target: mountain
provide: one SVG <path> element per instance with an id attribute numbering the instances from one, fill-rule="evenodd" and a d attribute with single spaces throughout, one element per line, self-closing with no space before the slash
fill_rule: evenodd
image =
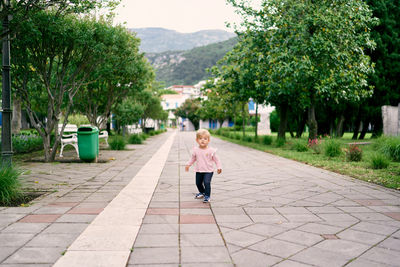
<path id="1" fill-rule="evenodd" d="M 177 84 L 193 85 L 210 76 L 210 74 L 206 72 L 206 68 L 210 68 L 216 64 L 226 53 L 230 51 L 237 42 L 237 38 L 235 37 L 225 41 L 216 43 L 215 43 L 200 47 L 197 47 L 187 51 L 171 51 L 160 53 L 146 53 L 146 56 L 151 64 L 156 70 L 156 80 L 165 83 L 166 86 Z"/>
<path id="2" fill-rule="evenodd" d="M 168 51 L 188 50 L 193 48 L 227 40 L 235 36 L 235 34 L 222 30 L 204 30 L 192 33 L 180 33 L 176 31 L 162 28 L 132 28 L 131 31 L 136 33 L 136 34 L 141 40 L 140 51 L 147 53 L 158 53 Z"/>

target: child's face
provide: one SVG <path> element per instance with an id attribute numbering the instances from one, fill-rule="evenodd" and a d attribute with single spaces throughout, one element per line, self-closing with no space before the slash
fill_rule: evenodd
<path id="1" fill-rule="evenodd" d="M 209 137 L 205 135 L 200 135 L 202 136 L 199 136 L 196 140 L 200 147 L 201 148 L 206 148 L 208 145 L 210 141 L 210 138 Z"/>

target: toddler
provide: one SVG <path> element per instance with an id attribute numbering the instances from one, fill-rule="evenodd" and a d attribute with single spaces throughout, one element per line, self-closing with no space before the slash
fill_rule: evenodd
<path id="1" fill-rule="evenodd" d="M 213 161 L 216 165 L 218 175 L 222 172 L 220 161 L 216 155 L 216 150 L 208 146 L 210 139 L 210 134 L 206 129 L 201 129 L 196 132 L 196 141 L 199 146 L 193 148 L 193 150 L 191 158 L 185 166 L 185 170 L 189 171 L 190 166 L 196 161 L 195 172 L 196 170 L 196 185 L 198 189 L 199 193 L 194 198 L 204 198 L 203 202 L 210 202 L 211 185 L 211 181 L 213 174 L 214 170 Z"/>

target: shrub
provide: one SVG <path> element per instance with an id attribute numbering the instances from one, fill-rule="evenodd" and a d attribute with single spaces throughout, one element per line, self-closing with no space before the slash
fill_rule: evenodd
<path id="1" fill-rule="evenodd" d="M 241 140 L 241 135 L 237 133 L 234 135 L 236 140 Z"/>
<path id="2" fill-rule="evenodd" d="M 88 119 L 85 115 L 77 114 L 73 114 L 68 116 L 68 123 L 70 124 L 74 124 L 78 126 L 86 124 L 90 124 L 89 120 Z M 60 123 L 63 123 L 64 119 L 63 117 L 60 121 Z"/>
<path id="3" fill-rule="evenodd" d="M 298 152 L 304 152 L 308 150 L 308 147 L 306 143 L 304 142 L 306 141 L 300 140 L 294 140 L 294 141 L 291 147 L 292 150 L 296 150 Z"/>
<path id="4" fill-rule="evenodd" d="M 142 144 L 142 141 L 141 137 L 137 134 L 133 134 L 129 136 L 129 144 Z"/>
<path id="5" fill-rule="evenodd" d="M 349 161 L 357 161 L 355 162 L 361 161 L 362 157 L 362 151 L 360 147 L 359 147 L 355 144 L 350 144 L 349 148 L 346 151 L 346 159 Z"/>
<path id="6" fill-rule="evenodd" d="M 285 145 L 285 139 L 281 138 L 277 138 L 276 142 L 275 143 L 276 147 L 281 147 Z"/>
<path id="7" fill-rule="evenodd" d="M 400 161 L 400 137 L 385 137 L 381 139 L 380 142 L 378 140 L 378 144 L 380 144 L 379 150 L 386 156 L 394 161 Z"/>
<path id="8" fill-rule="evenodd" d="M 145 140 L 150 136 L 144 133 L 143 133 L 141 134 L 140 135 L 140 136 L 142 140 Z"/>
<path id="9" fill-rule="evenodd" d="M 216 130 L 215 133 L 215 134 L 220 135 L 222 134 L 222 129 L 220 128 Z"/>
<path id="10" fill-rule="evenodd" d="M 18 199 L 21 195 L 22 193 L 20 189 L 21 186 L 19 181 L 18 178 L 21 173 L 20 171 L 13 167 L 0 167 L 0 204 L 1 206 L 5 205 L 9 205 L 14 201 L 12 200 Z"/>
<path id="11" fill-rule="evenodd" d="M 126 145 L 125 139 L 121 136 L 114 136 L 110 142 L 109 141 L 109 145 L 111 149 L 112 150 L 124 150 Z"/>
<path id="12" fill-rule="evenodd" d="M 156 134 L 155 131 L 150 131 L 147 133 L 151 136 L 154 136 Z"/>
<path id="13" fill-rule="evenodd" d="M 16 135 L 12 135 L 12 142 L 13 150 L 16 154 L 27 153 L 43 149 L 43 141 L 41 137 L 37 135 L 33 134 L 20 134 Z"/>
<path id="14" fill-rule="evenodd" d="M 271 145 L 273 140 L 271 136 L 265 135 L 261 137 L 261 140 L 262 144 L 267 145 Z"/>
<path id="15" fill-rule="evenodd" d="M 231 139 L 235 139 L 235 134 L 233 133 L 229 133 L 229 138 Z"/>
<path id="16" fill-rule="evenodd" d="M 390 162 L 388 158 L 383 154 L 379 153 L 376 153 L 371 156 L 371 167 L 374 169 L 383 169 L 388 167 Z"/>
<path id="17" fill-rule="evenodd" d="M 253 141 L 253 137 L 248 135 L 246 135 L 242 137 L 242 140 L 246 142 L 252 142 Z"/>
<path id="18" fill-rule="evenodd" d="M 314 153 L 319 154 L 321 153 L 321 140 L 316 138 L 314 139 L 309 139 L 308 142 L 308 148 L 312 150 L 313 150 Z"/>
<path id="19" fill-rule="evenodd" d="M 324 152 L 326 156 L 331 157 L 335 157 L 341 155 L 342 151 L 341 150 L 341 143 L 334 139 L 328 139 L 330 140 L 326 140 L 324 144 Z"/>

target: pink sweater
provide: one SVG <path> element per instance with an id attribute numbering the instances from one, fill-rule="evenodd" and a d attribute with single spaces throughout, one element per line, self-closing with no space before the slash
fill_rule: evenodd
<path id="1" fill-rule="evenodd" d="M 213 161 L 216 165 L 217 169 L 221 169 L 221 164 L 217 156 L 216 155 L 216 149 L 211 148 L 209 147 L 205 149 L 202 149 L 198 147 L 194 147 L 192 153 L 191 159 L 188 161 L 186 165 L 190 166 L 195 162 L 196 162 L 195 171 L 198 172 L 213 172 L 214 170 Z"/>

